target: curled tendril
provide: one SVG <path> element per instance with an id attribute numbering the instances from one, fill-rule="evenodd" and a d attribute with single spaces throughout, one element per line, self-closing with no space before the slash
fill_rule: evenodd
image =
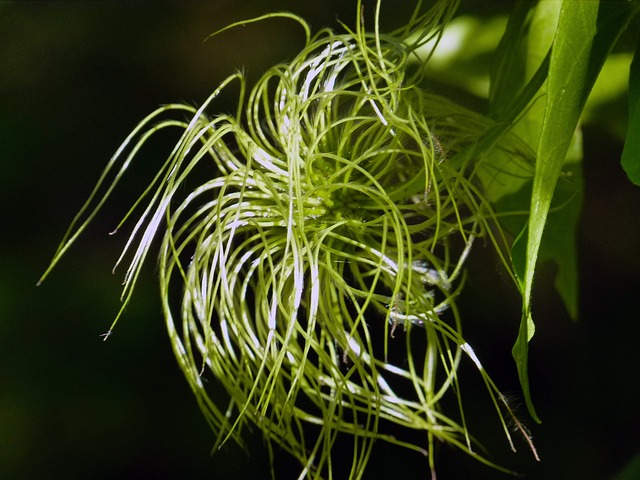
<path id="1" fill-rule="evenodd" d="M 243 74 L 232 74 L 199 109 L 186 105 L 166 105 L 145 118 L 118 150 L 56 253 L 52 267 L 100 208 L 147 139 L 166 128 L 179 128 L 182 136 L 130 212 L 147 200 L 118 264 L 133 249 L 122 296 L 127 304 L 153 238 L 160 235 L 160 284 L 163 309 L 176 357 L 209 423 L 219 433 L 218 446 L 231 437 L 240 443 L 243 428 L 256 424 L 267 439 L 292 453 L 304 467 L 300 477 L 332 476 L 332 447 L 339 433 L 352 436 L 354 447 L 350 478 L 361 478 L 375 440 L 384 440 L 425 454 L 434 473 L 433 442 L 445 441 L 493 466 L 475 451 L 465 420 L 457 376 L 460 360 L 466 356 L 478 367 L 510 441 L 500 404 L 503 398 L 464 338 L 455 299 L 464 283 L 458 281 L 474 238 L 487 235 L 500 252 L 501 237 L 491 227 L 494 217 L 476 178 L 480 160 L 459 155 L 482 134 L 488 120 L 440 97 L 427 94 L 416 85 L 421 73 L 408 74 L 407 60 L 417 47 L 438 36 L 455 9 L 455 2 L 440 2 L 424 15 L 415 14 L 406 27 L 389 35 L 365 32 L 364 25 L 340 35 L 326 29 L 311 37 L 306 22 L 290 14 L 281 14 L 299 22 L 307 33 L 307 44 L 291 62 L 270 68 L 247 95 Z M 241 85 L 237 111 L 234 115 L 208 114 L 213 99 L 233 81 Z M 427 433 L 425 445 L 386 431 L 384 423 Z M 459 401 L 458 421 L 441 411 L 438 402 L 450 391 Z M 211 377 L 230 395 L 228 405 L 222 407 L 205 380 Z M 174 284 L 183 293 L 177 303 Z M 174 117 L 190 115 L 188 123 Z M 404 329 L 404 342 L 396 332 Z"/>

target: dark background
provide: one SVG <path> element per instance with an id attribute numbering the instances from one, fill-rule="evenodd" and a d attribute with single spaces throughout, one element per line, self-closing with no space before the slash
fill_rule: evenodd
<path id="1" fill-rule="evenodd" d="M 243 67 L 252 79 L 270 65 L 292 56 L 303 43 L 302 30 L 286 20 L 274 20 L 234 30 L 202 43 L 209 34 L 231 22 L 282 8 L 303 14 L 316 29 L 356 18 L 351 2 L 221 1 L 203 2 L 0 2 L 0 479 L 63 478 L 269 478 L 268 458 L 259 434 L 250 437 L 248 454 L 231 445 L 211 457 L 213 438 L 173 358 L 160 311 L 153 261 L 147 265 L 132 302 L 108 342 L 101 341 L 119 307 L 118 298 L 125 269 L 109 274 L 127 237 L 126 227 L 119 235 L 108 236 L 161 158 L 148 150 L 104 211 L 41 287 L 35 287 L 71 219 L 88 195 L 109 157 L 140 119 L 161 104 L 180 101 L 198 104 L 228 75 Z M 621 143 L 603 127 L 625 115 L 617 108 L 617 117 L 585 126 L 585 203 L 579 238 L 581 297 L 579 322 L 572 324 L 552 288 L 553 266 L 544 266 L 538 275 L 535 308 L 538 330 L 531 347 L 531 385 L 542 426 L 529 422 L 542 462 L 536 464 L 521 441 L 518 454 L 511 454 L 480 382 L 470 366 L 463 367 L 463 391 L 473 432 L 488 446 L 496 461 L 526 474 L 529 479 L 611 479 L 640 449 L 640 399 L 637 342 L 640 337 L 638 310 L 640 259 L 640 190 L 629 183 L 619 165 Z M 516 292 L 496 275 L 496 260 L 477 249 L 470 263 L 470 279 L 461 301 L 471 343 L 501 388 L 517 395 L 519 389 L 510 349 L 516 334 L 520 308 Z M 377 446 L 366 478 L 429 478 L 425 458 L 382 444 Z M 438 450 L 438 478 L 508 478 L 445 446 Z M 400 25 L 411 2 L 384 2 L 387 25 Z M 463 8 L 481 16 L 505 9 L 511 2 L 466 2 Z M 276 478 L 295 478 L 293 464 L 285 455 L 277 455 Z M 218 100 L 220 111 L 233 109 L 229 96 Z"/>

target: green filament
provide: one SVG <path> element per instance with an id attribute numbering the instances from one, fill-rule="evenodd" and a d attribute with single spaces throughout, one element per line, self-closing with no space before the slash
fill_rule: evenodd
<path id="1" fill-rule="evenodd" d="M 485 119 L 441 98 L 426 94 L 417 85 L 418 76 L 407 73 L 407 58 L 421 45 L 438 36 L 455 7 L 455 2 L 441 2 L 425 15 L 416 14 L 407 27 L 389 36 L 365 32 L 364 25 L 340 35 L 326 29 L 308 39 L 303 51 L 287 64 L 272 67 L 247 94 L 243 74 L 231 75 L 198 110 L 186 105 L 166 105 L 147 117 L 129 136 L 109 164 L 93 194 L 72 225 L 51 266 L 92 219 L 149 137 L 169 127 L 182 130 L 179 141 L 130 212 L 147 202 L 119 261 L 132 254 L 122 297 L 128 302 L 153 238 L 161 236 L 159 272 L 163 309 L 175 355 L 209 423 L 219 435 L 217 446 L 232 438 L 240 443 L 244 428 L 255 424 L 269 443 L 276 443 L 301 461 L 303 478 L 333 477 L 332 448 L 339 434 L 353 437 L 353 459 L 348 478 L 361 478 L 375 440 L 382 440 L 426 454 L 433 473 L 435 440 L 447 442 L 489 464 L 488 460 L 475 453 L 466 425 L 457 374 L 462 357 L 469 357 L 478 367 L 504 426 L 499 403 L 501 396 L 463 336 L 455 299 L 463 284 L 457 281 L 474 237 L 486 235 L 501 250 L 490 208 L 475 177 L 480 158 L 451 161 L 485 131 Z M 238 108 L 234 115 L 208 114 L 213 99 L 232 81 L 240 84 Z M 382 423 L 425 432 L 425 444 L 416 444 L 399 434 L 387 434 Z M 458 398 L 460 419 L 456 421 L 438 407 L 447 392 Z M 230 398 L 226 406 L 211 395 L 209 378 L 225 388 Z M 309 32 L 306 22 L 290 14 L 282 14 L 299 22 Z M 166 115 L 192 116 L 187 122 Z M 423 348 L 415 351 L 414 340 L 419 339 Z M 202 179 L 201 167 L 212 174 Z M 187 181 L 197 187 L 184 191 Z M 175 284 L 182 293 L 176 302 Z"/>

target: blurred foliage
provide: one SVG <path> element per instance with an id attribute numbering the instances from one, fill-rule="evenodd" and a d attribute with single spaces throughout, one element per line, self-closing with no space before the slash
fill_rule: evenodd
<path id="1" fill-rule="evenodd" d="M 144 2 L 119 3 L 85 2 L 3 2 L 0 6 L 0 200 L 3 206 L 0 266 L 0 478 L 112 478 L 136 475 L 157 478 L 228 478 L 263 475 L 269 467 L 258 435 L 248 447 L 249 456 L 236 448 L 208 456 L 214 441 L 174 361 L 159 309 L 152 265 L 116 334 L 106 344 L 101 340 L 119 306 L 117 300 L 122 272 L 111 278 L 105 274 L 115 262 L 122 239 L 108 236 L 118 218 L 106 215 L 83 237 L 74 254 L 63 261 L 53 281 L 36 290 L 34 286 L 72 214 L 85 197 L 118 143 L 145 113 L 174 98 L 199 103 L 222 78 L 243 65 L 251 75 L 293 54 L 302 40 L 301 33 L 278 22 L 261 24 L 202 43 L 207 34 L 232 21 L 284 7 L 310 19 L 314 29 L 354 17 L 348 2 L 191 2 L 150 6 Z M 640 196 L 619 166 L 627 120 L 625 84 L 630 53 L 635 47 L 634 31 L 627 33 L 608 61 L 590 99 L 584 120 L 585 205 L 579 228 L 580 321 L 572 326 L 553 288 L 554 268 L 545 265 L 536 278 L 537 318 L 541 325 L 532 345 L 531 376 L 536 386 L 536 405 L 545 424 L 531 427 L 543 462 L 533 466 L 526 455 L 516 457 L 517 468 L 532 479 L 610 479 L 637 453 L 640 393 L 635 379 L 640 373 L 635 350 L 640 328 L 634 317 L 640 269 Z M 496 270 L 495 258 L 471 258 L 469 284 L 482 284 L 492 293 L 468 297 L 460 308 L 475 318 L 466 328 L 488 370 L 496 373 L 499 383 L 515 390 L 513 366 L 504 363 L 515 331 L 503 332 L 504 318 L 519 316 L 519 306 L 504 300 L 515 292 L 480 272 Z M 423 468 L 421 461 L 400 451 L 381 455 L 374 449 L 371 478 L 382 478 Z M 438 452 L 441 478 L 503 478 L 492 471 L 485 472 L 444 448 Z M 513 2 L 465 2 L 460 12 L 481 25 L 503 22 Z M 448 91 L 486 107 L 482 81 L 445 85 L 431 81 L 428 88 Z M 488 64 L 479 47 L 476 65 L 467 67 L 471 78 L 488 76 Z M 287 478 L 287 457 L 281 456 L 277 466 L 282 478 Z M 113 199 L 113 212 L 121 211 L 131 198 Z M 500 441 L 492 423 L 477 424 Z M 514 464 L 509 455 L 496 452 L 496 460 Z M 402 2 L 385 2 L 385 8 L 402 10 Z M 449 72 L 456 72 L 456 61 L 449 61 Z"/>
<path id="2" fill-rule="evenodd" d="M 615 477 L 615 480 L 635 480 L 640 478 L 640 455 L 636 455 L 627 466 L 625 466 L 623 470 L 620 474 Z"/>

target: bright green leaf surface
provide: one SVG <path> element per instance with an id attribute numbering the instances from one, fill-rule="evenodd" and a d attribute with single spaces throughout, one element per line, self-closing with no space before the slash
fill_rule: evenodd
<path id="1" fill-rule="evenodd" d="M 520 278 L 523 297 L 523 315 L 517 339 L 513 349 L 526 402 L 532 417 L 539 421 L 531 400 L 528 376 L 528 344 L 536 331 L 530 309 L 534 272 L 543 233 L 557 181 L 577 125 L 584 102 L 585 94 L 590 88 L 586 83 L 592 42 L 597 30 L 598 3 L 565 1 L 562 5 L 550 62 L 545 111 L 537 154 L 537 160 L 532 192 L 530 217 L 528 227 L 524 278 Z"/>
<path id="2" fill-rule="evenodd" d="M 523 315 L 518 336 L 513 351 L 528 408 L 533 417 L 537 418 L 531 400 L 527 374 L 528 344 L 536 330 L 530 310 L 534 272 L 537 259 L 545 256 L 545 249 L 541 247 L 543 231 L 547 225 L 547 237 L 558 254 L 574 245 L 566 235 L 574 235 L 567 228 L 576 223 L 562 224 L 562 215 L 558 219 L 558 223 L 554 224 L 549 214 L 554 191 L 586 100 L 604 64 L 620 34 L 638 10 L 637 5 L 626 2 L 583 2 L 563 1 L 550 62 L 545 110 L 537 153 L 537 160 L 532 192 L 529 224 L 525 234 L 520 237 L 519 241 L 527 240 L 526 249 L 516 244 L 513 249 L 514 267 L 525 265 L 524 272 L 519 275 L 523 298 Z M 571 314 L 576 314 L 571 305 L 578 299 L 575 287 L 575 260 L 564 259 L 559 265 L 561 271 L 558 276 L 556 285 Z M 525 259 L 517 258 L 525 251 Z M 568 208 L 570 216 L 574 208 Z"/>
<path id="3" fill-rule="evenodd" d="M 572 318 L 577 317 L 577 285 L 576 230 L 582 199 L 581 167 L 582 151 L 581 139 L 574 137 L 570 150 L 561 166 L 565 176 L 562 187 L 555 197 L 554 212 L 546 219 L 546 234 L 540 246 L 539 256 L 543 260 L 553 260 L 559 268 L 556 280 L 556 287 Z M 532 17 L 529 35 L 527 39 L 527 54 L 524 58 L 526 72 L 528 76 L 532 74 L 541 62 L 554 40 L 562 5 L 557 2 L 539 2 Z M 543 96 L 539 101 L 535 101 L 515 128 L 518 135 L 526 141 L 537 154 L 541 134 L 545 120 L 546 104 Z M 516 268 L 520 278 L 525 278 L 526 260 L 526 248 L 520 251 L 524 254 Z M 527 197 L 522 197 L 522 203 L 510 207 L 523 207 L 528 209 L 531 198 L 531 183 L 526 185 Z M 515 226 L 514 232 L 520 232 L 526 226 L 526 219 Z M 546 93 L 546 83 L 541 92 Z M 526 237 L 522 237 L 520 241 L 524 241 Z"/>
<path id="4" fill-rule="evenodd" d="M 599 75 L 586 104 L 584 113 L 590 116 L 591 121 L 596 122 L 595 113 L 597 108 L 614 101 L 628 92 L 628 85 L 629 69 L 633 54 L 629 52 L 613 53 L 607 59 Z"/>
<path id="5" fill-rule="evenodd" d="M 495 52 L 495 57 L 491 68 L 489 117 L 500 119 L 505 116 L 513 98 L 519 94 L 525 81 L 524 63 L 521 61 L 523 57 L 523 49 L 522 40 L 528 30 L 528 17 L 531 1 L 518 0 L 516 3 L 510 16 L 503 36 Z"/>

